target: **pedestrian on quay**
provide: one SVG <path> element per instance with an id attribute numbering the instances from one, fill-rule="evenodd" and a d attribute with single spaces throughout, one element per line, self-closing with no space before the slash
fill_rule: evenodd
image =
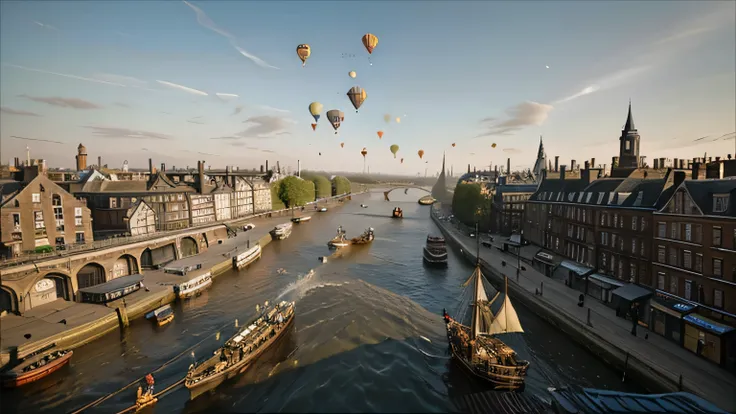
<path id="1" fill-rule="evenodd" d="M 636 336 L 636 332 L 638 324 L 639 318 L 639 314 L 638 303 L 636 303 L 631 306 L 630 314 L 632 321 L 632 327 L 631 334 L 635 336 Z"/>

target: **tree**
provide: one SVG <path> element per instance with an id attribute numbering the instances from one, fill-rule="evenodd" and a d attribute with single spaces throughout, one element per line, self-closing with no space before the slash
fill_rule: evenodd
<path id="1" fill-rule="evenodd" d="M 270 188 L 271 192 L 272 210 L 281 210 L 286 208 L 283 202 L 279 197 L 282 180 L 279 180 L 271 183 Z"/>
<path id="2" fill-rule="evenodd" d="M 460 184 L 456 186 L 452 202 L 452 209 L 453 213 L 457 219 L 468 226 L 472 226 L 480 220 L 481 227 L 485 228 L 489 222 L 489 200 L 481 192 L 481 184 L 472 183 Z"/>
<path id="3" fill-rule="evenodd" d="M 281 180 L 281 184 L 278 190 L 278 199 L 282 201 L 287 208 L 302 206 L 310 202 L 314 201 L 315 189 L 315 185 L 310 181 L 304 180 L 295 176 L 289 176 Z"/>
<path id="4" fill-rule="evenodd" d="M 311 176 L 311 180 L 314 184 L 315 188 L 315 199 L 326 198 L 331 196 L 332 192 L 331 184 L 329 180 L 325 177 L 320 175 L 316 175 L 312 177 Z"/>
<path id="5" fill-rule="evenodd" d="M 347 194 L 351 192 L 351 185 L 350 181 L 346 178 L 342 176 L 335 176 L 332 180 L 332 195 L 334 196 L 338 195 Z"/>

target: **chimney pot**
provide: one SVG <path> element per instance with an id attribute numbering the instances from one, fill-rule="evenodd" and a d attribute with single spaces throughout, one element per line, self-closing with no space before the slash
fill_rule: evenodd
<path id="1" fill-rule="evenodd" d="M 559 171 L 559 156 L 555 156 L 554 171 L 557 172 Z"/>
<path id="2" fill-rule="evenodd" d="M 584 166 L 585 170 L 589 170 L 590 168 L 590 161 L 585 160 Z"/>
<path id="3" fill-rule="evenodd" d="M 561 180 L 565 180 L 566 176 L 566 165 L 562 165 L 558 168 L 560 168 L 560 178 Z"/>
<path id="4" fill-rule="evenodd" d="M 720 162 L 721 158 L 720 156 L 716 156 L 715 158 L 716 162 Z"/>
<path id="5" fill-rule="evenodd" d="M 98 156 L 98 168 L 102 168 L 102 165 L 101 156 Z"/>
<path id="6" fill-rule="evenodd" d="M 153 159 L 149 158 L 149 174 L 153 174 L 154 167 L 153 166 L 152 160 Z"/>
<path id="7" fill-rule="evenodd" d="M 596 166 L 596 162 L 595 164 L 596 158 L 592 157 L 594 158 L 591 158 L 590 164 L 592 168 L 595 168 Z"/>
<path id="8" fill-rule="evenodd" d="M 576 160 L 572 159 L 571 162 L 571 171 L 575 171 L 576 169 Z"/>
<path id="9" fill-rule="evenodd" d="M 507 175 L 510 175 L 511 171 L 510 170 L 510 162 L 511 164 L 510 158 L 507 158 Z"/>

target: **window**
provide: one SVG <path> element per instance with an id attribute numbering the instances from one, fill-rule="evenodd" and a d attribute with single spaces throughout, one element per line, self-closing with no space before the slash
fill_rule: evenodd
<path id="1" fill-rule="evenodd" d="M 41 229 L 45 228 L 45 226 L 43 216 L 43 212 L 41 211 L 34 211 L 34 216 L 35 228 L 37 229 Z"/>
<path id="2" fill-rule="evenodd" d="M 619 220 L 619 217 L 617 213 L 614 213 L 613 220 L 613 227 L 616 227 Z"/>
<path id="3" fill-rule="evenodd" d="M 641 220 L 641 231 L 645 231 L 647 226 L 647 221 L 646 219 L 642 217 Z"/>
<path id="4" fill-rule="evenodd" d="M 665 288 L 665 281 L 666 275 L 663 273 L 659 272 L 657 275 L 657 289 L 662 290 L 666 289 Z"/>
<path id="5" fill-rule="evenodd" d="M 722 259 L 716 258 L 714 258 L 712 262 L 713 266 L 713 275 L 716 277 L 722 277 Z"/>
<path id="6" fill-rule="evenodd" d="M 670 233 L 671 239 L 679 239 L 679 227 L 677 223 L 671 223 L 670 229 Z"/>
<path id="7" fill-rule="evenodd" d="M 115 197 L 111 197 L 109 200 L 109 208 L 113 209 L 116 208 L 117 208 L 117 198 Z"/>
<path id="8" fill-rule="evenodd" d="M 632 230 L 636 231 L 637 229 L 638 218 L 637 216 L 633 216 L 631 221 L 632 223 Z"/>
<path id="9" fill-rule="evenodd" d="M 612 254 L 610 262 L 610 267 L 609 269 L 612 273 L 615 269 L 616 267 L 616 256 L 613 256 Z"/>
<path id="10" fill-rule="evenodd" d="M 636 279 L 636 277 L 637 267 L 635 263 L 631 263 L 630 266 L 630 277 L 631 281 L 635 281 Z"/>
<path id="11" fill-rule="evenodd" d="M 683 250 L 683 266 L 687 269 L 691 269 L 692 267 L 692 253 L 689 251 L 685 250 L 684 252 Z"/>
<path id="12" fill-rule="evenodd" d="M 20 227 L 20 213 L 13 213 L 12 216 L 13 221 L 13 225 L 14 229 L 19 229 Z"/>
<path id="13" fill-rule="evenodd" d="M 40 193 L 32 193 L 32 202 L 35 203 L 40 203 Z"/>
<path id="14" fill-rule="evenodd" d="M 697 243 L 702 243 L 702 225 L 698 224 L 696 225 L 695 226 L 695 234 L 694 241 Z"/>
<path id="15" fill-rule="evenodd" d="M 666 254 L 665 247 L 660 245 L 659 247 L 658 245 L 658 259 L 657 259 L 659 263 L 665 263 L 665 258 Z"/>
<path id="16" fill-rule="evenodd" d="M 632 255 L 635 255 L 637 251 L 637 240 L 634 238 L 632 238 L 631 251 Z"/>
<path id="17" fill-rule="evenodd" d="M 75 207 L 74 212 L 75 210 L 75 217 L 82 217 L 82 208 L 80 207 Z"/>
<path id="18" fill-rule="evenodd" d="M 675 276 L 670 276 L 670 280 L 669 293 L 676 295 L 678 294 L 678 278 Z"/>
<path id="19" fill-rule="evenodd" d="M 626 151 L 630 151 L 631 149 L 631 141 L 627 139 L 625 142 L 625 149 Z"/>
<path id="20" fill-rule="evenodd" d="M 694 270 L 697 272 L 702 273 L 703 269 L 703 258 L 702 254 L 698 253 L 697 253 L 695 257 L 695 266 Z"/>
<path id="21" fill-rule="evenodd" d="M 613 247 L 615 249 L 617 243 L 618 235 L 616 234 L 612 234 L 611 241 L 612 239 L 611 247 Z"/>
<path id="22" fill-rule="evenodd" d="M 645 245 L 647 245 L 643 242 L 641 242 L 640 245 L 640 254 L 641 256 L 645 256 Z"/>
<path id="23" fill-rule="evenodd" d="M 689 280 L 685 280 L 685 287 L 684 298 L 688 300 L 692 300 L 693 281 Z"/>
<path id="24" fill-rule="evenodd" d="M 619 260 L 618 267 L 617 277 L 622 279 L 624 270 L 624 265 L 623 260 Z"/>
<path id="25" fill-rule="evenodd" d="M 85 243 L 85 237 L 84 232 L 76 232 L 76 243 Z"/>
<path id="26" fill-rule="evenodd" d="M 75 226 L 81 226 L 83 225 L 82 218 L 80 217 L 75 217 Z"/>
<path id="27" fill-rule="evenodd" d="M 679 265 L 678 264 L 678 258 L 677 249 L 673 247 L 669 247 L 669 264 L 675 266 Z"/>
<path id="28" fill-rule="evenodd" d="M 601 266 L 598 267 L 601 269 L 606 269 L 607 257 L 605 253 L 601 253 Z"/>
<path id="29" fill-rule="evenodd" d="M 666 236 L 666 223 L 664 222 L 659 222 L 658 225 L 658 237 L 665 238 Z"/>
<path id="30" fill-rule="evenodd" d="M 712 242 L 713 246 L 718 247 L 722 246 L 722 231 L 721 227 L 713 227 L 713 231 Z"/>
<path id="31" fill-rule="evenodd" d="M 713 194 L 713 212 L 720 213 L 725 212 L 728 208 L 728 204 L 729 196 L 728 194 Z"/>
<path id="32" fill-rule="evenodd" d="M 64 237 L 56 237 L 55 240 L 55 245 L 58 246 L 63 246 L 65 243 Z"/>
<path id="33" fill-rule="evenodd" d="M 685 241 L 692 241 L 692 225 L 690 224 L 684 224 L 685 231 L 684 237 L 685 235 Z"/>
<path id="34" fill-rule="evenodd" d="M 722 290 L 714 289 L 713 300 L 713 306 L 722 310 L 724 306 L 723 301 L 723 292 Z"/>

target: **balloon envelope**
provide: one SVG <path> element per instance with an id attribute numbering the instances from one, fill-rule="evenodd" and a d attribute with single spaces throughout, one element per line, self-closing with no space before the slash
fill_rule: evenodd
<path id="1" fill-rule="evenodd" d="M 300 44 L 299 46 L 298 44 L 296 51 L 298 56 L 302 62 L 304 67 L 305 65 L 307 60 L 311 54 L 311 49 L 309 45 L 307 44 Z"/>
<path id="2" fill-rule="evenodd" d="M 318 122 L 321 113 L 323 109 L 323 105 L 321 103 L 317 102 L 312 102 L 309 106 L 309 110 L 310 114 L 314 117 L 316 123 L 317 122 Z"/>
<path id="3" fill-rule="evenodd" d="M 399 117 L 398 117 L 394 120 L 398 123 L 402 122 L 401 121 L 401 118 Z"/>
<path id="4" fill-rule="evenodd" d="M 377 134 L 379 138 L 380 140 L 384 134 L 384 132 L 382 131 L 377 131 Z"/>
<path id="5" fill-rule="evenodd" d="M 337 134 L 337 131 L 340 126 L 341 122 L 343 118 L 342 114 L 343 113 L 338 110 L 335 109 L 331 110 L 326 113 L 328 120 L 331 124 L 336 132 Z"/>
<path id="6" fill-rule="evenodd" d="M 349 75 L 351 78 L 355 78 L 357 77 L 357 73 L 355 71 L 351 71 L 350 70 Z"/>
<path id="7" fill-rule="evenodd" d="M 365 147 L 364 147 L 361 152 L 362 155 L 365 159 L 365 157 L 367 154 L 368 153 Z"/>
<path id="8" fill-rule="evenodd" d="M 401 162 L 402 165 L 404 161 L 404 158 L 401 158 L 400 162 Z"/>
<path id="9" fill-rule="evenodd" d="M 347 94 L 350 100 L 357 112 L 357 111 L 363 103 L 367 97 L 367 94 L 365 90 L 359 86 L 354 86 L 349 90 Z"/>
<path id="10" fill-rule="evenodd" d="M 389 114 L 385 114 L 384 116 L 384 120 L 386 123 L 390 123 L 391 119 L 391 115 Z"/>
<path id="11" fill-rule="evenodd" d="M 341 148 L 344 148 L 345 143 L 343 142 L 340 144 Z"/>
<path id="12" fill-rule="evenodd" d="M 457 145 L 454 143 L 452 143 L 452 147 L 455 147 Z"/>
<path id="13" fill-rule="evenodd" d="M 493 147 L 491 148 L 496 148 L 497 144 L 495 143 L 494 142 L 491 146 Z"/>
<path id="14" fill-rule="evenodd" d="M 390 146 L 390 151 L 393 153 L 394 157 L 395 158 L 396 158 L 396 154 L 399 150 L 399 146 L 395 144 L 394 144 Z"/>
<path id="15" fill-rule="evenodd" d="M 378 44 L 378 37 L 370 33 L 366 33 L 362 38 L 362 42 L 369 54 L 372 54 L 372 52 Z"/>
<path id="16" fill-rule="evenodd" d="M 425 152 L 423 151 L 425 150 L 420 150 L 419 149 L 418 154 L 420 158 L 421 159 L 422 159 Z"/>

